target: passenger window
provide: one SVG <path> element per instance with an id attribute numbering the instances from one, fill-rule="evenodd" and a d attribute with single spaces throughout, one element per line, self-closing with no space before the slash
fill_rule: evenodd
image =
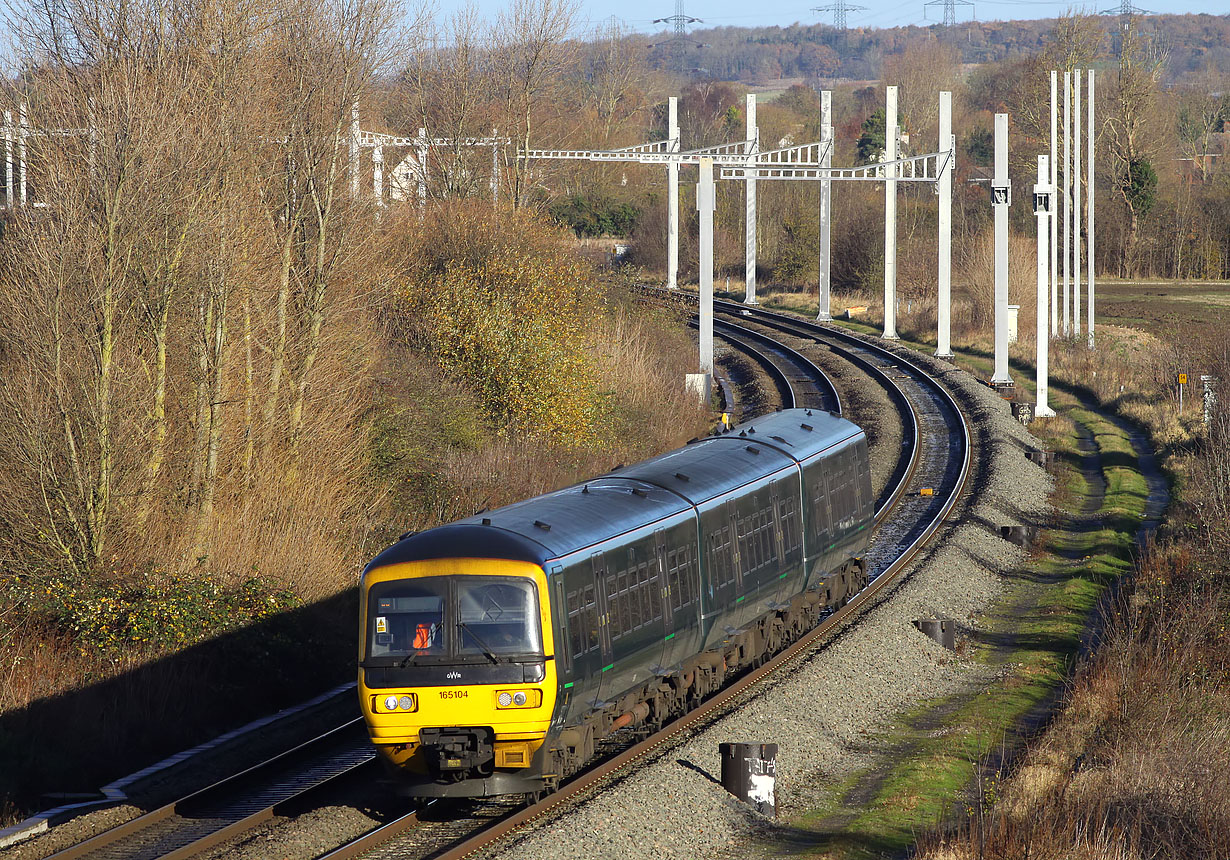
<path id="1" fill-rule="evenodd" d="M 574 654 L 579 656 L 597 648 L 598 643 L 596 595 L 593 585 L 586 585 L 581 589 L 568 593 L 568 621 L 570 637 Z"/>

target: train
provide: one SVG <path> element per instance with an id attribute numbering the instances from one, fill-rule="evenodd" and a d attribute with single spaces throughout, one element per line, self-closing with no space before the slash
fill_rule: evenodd
<path id="1" fill-rule="evenodd" d="M 648 733 L 709 697 L 734 675 L 760 665 L 862 589 L 868 580 L 864 555 L 874 514 L 866 435 L 856 424 L 821 410 L 786 409 L 592 480 L 407 536 L 377 555 L 361 572 L 358 692 L 367 730 L 396 793 L 417 799 L 523 794 L 530 802 L 554 790 L 592 758 L 601 740 L 622 730 Z"/>

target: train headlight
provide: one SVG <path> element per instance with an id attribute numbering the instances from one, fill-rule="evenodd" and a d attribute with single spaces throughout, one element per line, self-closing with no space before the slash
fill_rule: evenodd
<path id="1" fill-rule="evenodd" d="M 415 696 L 411 694 L 398 695 L 392 694 L 383 697 L 373 696 L 371 700 L 373 710 L 381 713 L 412 712 L 417 710 L 417 704 Z"/>
<path id="2" fill-rule="evenodd" d="M 497 707 L 501 709 L 514 708 L 532 708 L 539 707 L 542 702 L 542 691 L 534 689 L 535 690 L 516 690 L 498 691 L 496 701 Z"/>

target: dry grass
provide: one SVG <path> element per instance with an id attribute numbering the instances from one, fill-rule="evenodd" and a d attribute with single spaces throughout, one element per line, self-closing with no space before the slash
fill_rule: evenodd
<path id="1" fill-rule="evenodd" d="M 1230 794 L 1225 791 L 1224 775 L 1230 767 L 1230 696 L 1225 595 L 1210 594 L 1198 561 L 1189 552 L 1178 550 L 1152 550 L 1141 563 L 1137 593 L 1116 608 L 1097 655 L 1073 683 L 1066 706 L 1014 776 L 1005 782 L 1002 803 L 982 805 L 956 834 L 924 840 L 920 857 L 929 860 L 944 858 L 1089 858 L 1093 860 L 1139 860 L 1156 857 L 1230 857 Z"/>

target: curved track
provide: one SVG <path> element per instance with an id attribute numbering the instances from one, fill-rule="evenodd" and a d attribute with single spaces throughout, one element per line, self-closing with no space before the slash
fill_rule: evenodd
<path id="1" fill-rule="evenodd" d="M 869 552 L 869 585 L 844 607 L 826 618 L 821 624 L 759 668 L 740 677 L 691 712 L 580 775 L 544 800 L 497 822 L 447 850 L 422 853 L 404 842 L 419 822 L 410 815 L 365 838 L 325 855 L 330 860 L 386 855 L 373 853 L 376 845 L 398 844 L 398 856 L 427 857 L 455 860 L 484 851 L 524 825 L 552 813 L 572 799 L 621 774 L 673 743 L 680 734 L 727 711 L 760 685 L 803 660 L 850 617 L 873 604 L 883 590 L 897 579 L 954 507 L 964 487 L 970 463 L 970 433 L 958 407 L 948 392 L 922 369 L 873 344 L 778 315 L 735 305 L 727 313 L 792 335 L 819 339 L 881 383 L 901 412 L 905 438 L 899 463 L 877 506 L 877 532 Z M 731 342 L 773 339 L 726 321 L 723 336 L 731 335 L 730 327 L 740 329 Z M 774 341 L 774 352 L 796 356 L 793 366 L 815 365 L 796 351 Z M 831 385 L 819 368 L 815 371 Z M 761 356 L 772 365 L 778 362 Z"/>
<path id="2" fill-rule="evenodd" d="M 939 385 L 921 370 L 880 348 L 849 335 L 778 314 L 723 303 L 718 310 L 726 318 L 714 325 L 721 337 L 765 370 L 782 393 L 782 404 L 841 412 L 840 396 L 830 379 L 808 358 L 750 325 L 823 342 L 881 384 L 901 415 L 904 444 L 897 464 L 877 505 L 877 532 L 868 555 L 870 585 L 851 602 L 764 665 L 735 680 L 696 709 L 647 738 L 630 729 L 612 739 L 605 759 L 540 802 L 520 811 L 505 799 L 432 805 L 397 819 L 326 855 L 331 860 L 364 856 L 461 858 L 489 846 L 527 822 L 552 813 L 569 800 L 629 768 L 674 740 L 680 733 L 727 710 L 770 677 L 808 656 L 816 645 L 853 614 L 862 610 L 896 577 L 955 504 L 968 470 L 969 436 L 955 403 Z M 357 720 L 274 759 L 53 856 L 59 860 L 82 857 L 185 858 L 199 854 L 273 817 L 291 801 L 304 806 L 305 796 L 360 768 L 373 766 L 374 753 Z"/>

